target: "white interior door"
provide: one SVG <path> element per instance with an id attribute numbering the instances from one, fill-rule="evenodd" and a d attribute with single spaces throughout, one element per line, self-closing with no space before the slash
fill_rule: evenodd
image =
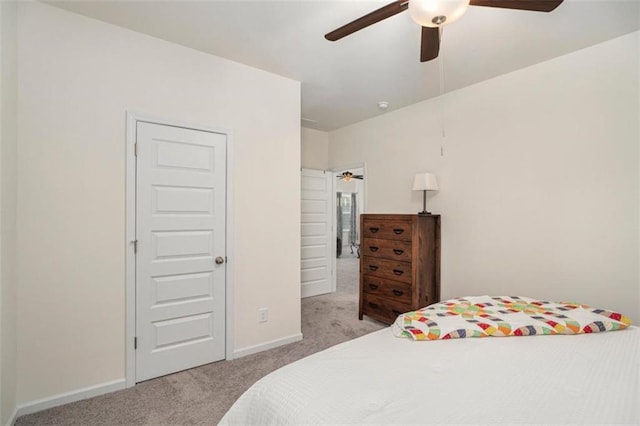
<path id="1" fill-rule="evenodd" d="M 335 255 L 334 250 L 335 242 L 332 243 L 332 234 L 333 218 L 335 214 L 333 207 L 333 200 L 335 196 L 333 190 L 333 174 L 322 170 L 302 169 L 301 176 L 301 294 L 303 298 L 327 293 L 335 291 L 335 275 L 333 271 Z"/>
<path id="2" fill-rule="evenodd" d="M 136 266 L 136 378 L 137 382 L 223 359 L 225 355 L 225 289 L 226 263 L 215 263 L 225 259 L 226 235 L 226 135 L 158 124 L 138 122 L 136 130 L 137 155 L 136 168 L 136 235 L 137 243 Z"/>

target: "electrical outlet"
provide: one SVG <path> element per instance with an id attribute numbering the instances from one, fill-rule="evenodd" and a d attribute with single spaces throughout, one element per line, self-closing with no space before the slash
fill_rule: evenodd
<path id="1" fill-rule="evenodd" d="M 266 308 L 260 308 L 258 311 L 258 322 L 263 323 L 268 321 L 268 309 Z"/>

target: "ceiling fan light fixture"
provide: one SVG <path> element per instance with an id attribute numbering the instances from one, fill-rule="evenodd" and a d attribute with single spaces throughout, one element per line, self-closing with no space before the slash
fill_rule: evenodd
<path id="1" fill-rule="evenodd" d="M 465 12 L 469 5 L 470 0 L 409 0 L 408 8 L 411 18 L 418 24 L 424 27 L 436 28 L 444 24 L 448 24 L 460 18 Z"/>

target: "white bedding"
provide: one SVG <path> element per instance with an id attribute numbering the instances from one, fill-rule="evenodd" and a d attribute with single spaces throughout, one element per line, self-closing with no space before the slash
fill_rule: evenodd
<path id="1" fill-rule="evenodd" d="M 639 368 L 640 360 L 640 328 L 632 327 L 625 330 L 585 335 L 571 335 L 456 339 L 418 342 L 394 337 L 388 328 L 323 351 L 286 366 L 264 377 L 241 396 L 221 421 L 220 425 L 393 424 L 640 424 Z"/>

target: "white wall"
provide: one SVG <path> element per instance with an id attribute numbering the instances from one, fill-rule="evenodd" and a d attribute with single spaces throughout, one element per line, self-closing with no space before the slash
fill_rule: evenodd
<path id="1" fill-rule="evenodd" d="M 25 2 L 19 5 L 18 46 L 19 50 L 18 243 L 19 304 L 18 325 L 18 404 L 124 378 L 125 263 L 125 112 L 129 111 L 233 131 L 232 156 L 229 168 L 233 195 L 229 271 L 233 277 L 235 350 L 300 334 L 299 240 L 300 206 L 300 83 L 45 5 Z M 269 323 L 257 324 L 257 309 L 269 307 Z"/>
<path id="2" fill-rule="evenodd" d="M 17 360 L 16 345 L 17 341 L 16 328 L 17 305 L 16 258 L 16 227 L 17 185 L 16 181 L 17 127 L 17 46 L 16 21 L 17 4 L 13 2 L 0 2 L 0 424 L 5 425 L 12 418 L 16 405 L 16 376 Z"/>
<path id="3" fill-rule="evenodd" d="M 328 148 L 329 140 L 327 132 L 302 127 L 301 130 L 301 166 L 305 168 L 321 170 L 326 170 L 328 167 Z"/>
<path id="4" fill-rule="evenodd" d="M 640 321 L 638 250 L 639 206 L 639 55 L 638 51 L 639 33 L 635 33 L 427 101 L 330 133 L 330 166 L 363 161 L 367 164 L 367 212 L 418 212 L 421 208 L 421 193 L 410 191 L 414 172 L 431 171 L 438 176 L 441 190 L 428 199 L 428 210 L 442 214 L 442 293 L 444 298 L 477 294 L 519 294 L 551 300 L 572 300 L 625 312 L 636 322 Z M 442 137 L 442 114 L 446 138 Z"/>

